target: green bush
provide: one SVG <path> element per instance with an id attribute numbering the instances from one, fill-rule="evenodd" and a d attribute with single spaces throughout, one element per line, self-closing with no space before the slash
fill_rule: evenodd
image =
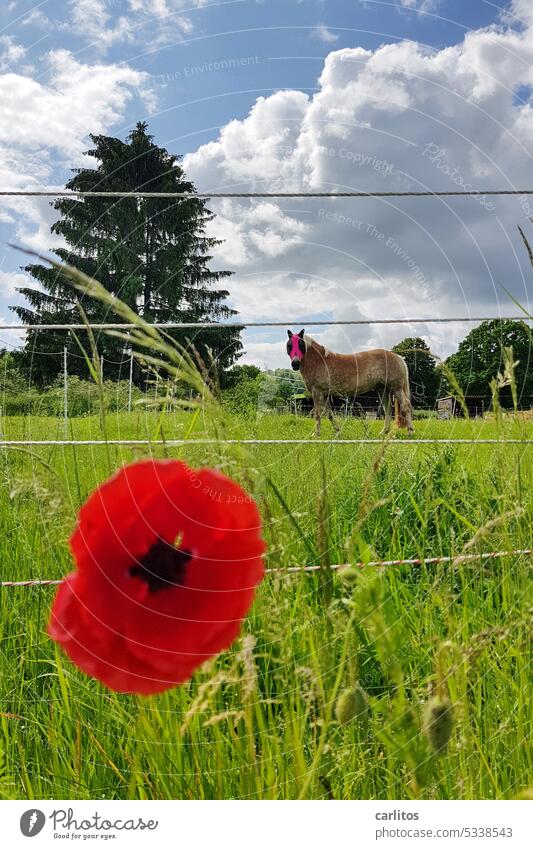
<path id="1" fill-rule="evenodd" d="M 256 413 L 263 386 L 265 374 L 260 374 L 253 378 L 247 377 L 242 379 L 229 389 L 223 390 L 222 393 L 223 404 L 232 412 L 248 416 Z"/>
<path id="2" fill-rule="evenodd" d="M 24 415 L 57 416 L 62 415 L 64 408 L 64 393 L 63 380 L 61 377 L 48 389 L 40 390 L 33 386 L 24 389 L 6 390 L 0 396 L 0 402 L 4 415 Z M 98 388 L 94 382 L 71 376 L 68 380 L 67 392 L 68 412 L 70 417 L 99 414 L 100 404 Z M 129 385 L 128 381 L 104 381 L 104 398 L 106 412 L 126 411 L 128 405 Z M 142 392 L 133 386 L 132 399 L 133 403 L 142 396 Z"/>
<path id="3" fill-rule="evenodd" d="M 438 419 L 438 410 L 418 409 L 413 409 L 413 419 Z"/>

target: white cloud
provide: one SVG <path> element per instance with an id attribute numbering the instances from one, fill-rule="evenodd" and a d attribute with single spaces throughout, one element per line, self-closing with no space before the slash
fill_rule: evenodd
<path id="1" fill-rule="evenodd" d="M 311 98 L 299 91 L 285 90 L 257 100 L 245 119 L 232 121 L 221 130 L 218 138 L 185 157 L 184 168 L 201 191 L 306 191 L 522 188 L 533 168 L 533 99 L 521 104 L 514 94 L 533 85 L 533 15 L 522 0 L 516 0 L 513 11 L 522 13 L 523 27 L 501 25 L 469 32 L 460 44 L 434 51 L 409 41 L 368 50 L 360 48 L 335 50 L 326 57 L 316 93 Z M 238 269 L 230 284 L 233 304 L 245 314 L 274 320 L 331 317 L 405 318 L 515 313 L 499 283 L 503 283 L 525 304 L 531 296 L 531 272 L 515 225 L 533 216 L 533 199 L 485 198 L 445 199 L 300 200 L 236 201 L 210 204 L 228 241 L 216 258 L 221 266 Z M 447 354 L 470 327 L 466 325 L 438 325 L 332 328 L 319 334 L 326 344 L 344 351 L 357 345 L 392 344 L 404 336 L 422 332 L 438 353 Z M 283 340 L 272 348 L 250 335 L 248 351 L 277 351 L 278 365 L 284 362 Z"/>
<path id="2" fill-rule="evenodd" d="M 30 279 L 26 274 L 17 272 L 13 273 L 9 272 L 0 271 L 0 296 L 4 297 L 8 296 L 12 297 L 15 293 L 17 288 L 26 287 L 30 285 Z"/>
<path id="3" fill-rule="evenodd" d="M 75 33 L 83 36 L 101 50 L 105 50 L 114 44 L 133 40 L 133 22 L 131 17 L 120 15 L 113 19 L 105 0 L 71 0 L 71 28 Z"/>
<path id="4" fill-rule="evenodd" d="M 21 304 L 24 300 L 16 291 L 16 289 L 29 286 L 35 288 L 36 284 L 27 274 L 20 272 L 6 272 L 0 269 L 0 298 L 12 304 L 16 302 Z M 4 329 L 6 325 L 18 324 L 18 321 L 14 315 L 9 313 L 6 308 L 6 315 L 0 315 L 0 348 L 7 348 L 8 350 L 19 347 L 24 338 L 24 334 L 18 331 L 8 330 Z"/>
<path id="5" fill-rule="evenodd" d="M 6 74 L 0 77 L 0 142 L 34 151 L 41 147 L 54 148 L 68 157 L 78 158 L 84 148 L 87 131 L 99 133 L 118 120 L 134 93 L 143 94 L 148 76 L 125 65 L 85 65 L 78 62 L 68 50 L 57 50 L 47 54 L 50 73 L 48 85 L 18 74 Z"/>
<path id="6" fill-rule="evenodd" d="M 25 55 L 26 51 L 25 47 L 15 42 L 14 37 L 8 35 L 0 36 L 0 72 L 12 67 L 15 64 Z"/>
<path id="7" fill-rule="evenodd" d="M 68 170 L 82 163 L 82 153 L 87 147 L 88 133 L 107 133 L 123 116 L 128 105 L 135 96 L 150 104 L 152 94 L 148 88 L 149 76 L 125 65 L 81 64 L 67 50 L 56 50 L 47 55 L 48 82 L 38 81 L 22 74 L 8 73 L 0 75 L 0 182 L 5 188 L 20 189 L 45 185 L 62 165 Z M 3 198 L 3 216 L 15 218 L 18 224 L 17 239 L 38 249 L 54 248 L 54 239 L 50 234 L 50 226 L 55 217 L 48 199 Z"/>
<path id="8" fill-rule="evenodd" d="M 180 39 L 190 34 L 194 28 L 193 20 L 182 11 L 190 12 L 205 5 L 206 0 L 129 0 L 126 13 L 121 14 L 118 4 L 109 3 L 104 0 L 70 0 L 70 17 L 66 26 L 73 32 L 82 37 L 93 47 L 103 53 L 114 45 L 124 43 L 134 43 L 153 48 Z"/>
<path id="9" fill-rule="evenodd" d="M 0 348 L 6 348 L 8 351 L 20 347 L 24 340 L 26 334 L 16 331 L 3 329 L 4 326 L 15 323 L 12 315 L 6 317 L 0 316 Z"/>
<path id="10" fill-rule="evenodd" d="M 292 157 L 299 154 L 298 145 L 303 121 L 309 107 L 309 96 L 299 91 L 279 91 L 267 98 L 261 97 L 257 99 L 248 116 L 243 120 L 233 120 L 223 127 L 218 140 L 204 145 L 196 152 L 186 155 L 187 168 L 194 172 L 197 183 L 210 189 L 214 185 L 226 184 L 236 187 L 253 183 L 257 191 L 272 190 L 274 186 L 281 188 L 288 185 L 287 180 L 299 179 L 298 168 L 292 163 Z"/>
<path id="11" fill-rule="evenodd" d="M 507 24 L 510 23 L 527 26 L 529 24 L 533 23 L 533 7 L 529 0 L 511 0 L 510 4 L 501 10 L 501 18 L 503 22 Z"/>
<path id="12" fill-rule="evenodd" d="M 38 9 L 32 9 L 30 13 L 23 18 L 19 23 L 23 26 L 33 26 L 50 29 L 54 27 L 54 23 L 46 16 L 42 10 L 37 8 Z"/>
<path id="13" fill-rule="evenodd" d="M 311 33 L 311 37 L 326 43 L 331 44 L 337 41 L 339 37 L 338 35 L 329 30 L 325 24 L 319 23 L 314 29 Z"/>
<path id="14" fill-rule="evenodd" d="M 398 0 L 399 5 L 404 8 L 421 12 L 427 12 L 434 11 L 440 4 L 440 0 Z"/>
<path id="15" fill-rule="evenodd" d="M 200 8 L 207 5 L 210 0 L 129 0 L 129 7 L 133 13 L 141 12 L 158 17 L 164 17 L 178 11 L 186 9 Z"/>

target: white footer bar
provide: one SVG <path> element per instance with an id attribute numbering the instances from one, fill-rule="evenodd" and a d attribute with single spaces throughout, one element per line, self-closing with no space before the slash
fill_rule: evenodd
<path id="1" fill-rule="evenodd" d="M 531 847 L 532 801 L 432 801 L 410 802 L 380 801 L 138 801 L 102 801 L 5 801 L 1 803 L 2 819 L 2 845 L 7 847 L 30 846 L 36 849 L 62 845 L 134 847 L 186 847 L 190 849 L 268 849 L 289 847 L 305 849 L 387 847 L 477 847 Z"/>

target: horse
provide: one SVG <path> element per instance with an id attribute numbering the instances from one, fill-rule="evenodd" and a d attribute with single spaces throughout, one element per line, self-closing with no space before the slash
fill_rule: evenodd
<path id="1" fill-rule="evenodd" d="M 287 351 L 294 371 L 301 371 L 304 384 L 313 397 L 316 437 L 320 434 L 321 416 L 325 410 L 338 433 L 338 429 L 329 401 L 329 395 L 338 393 L 355 396 L 378 386 L 382 387 L 380 395 L 385 413 L 384 433 L 389 433 L 392 415 L 391 408 L 393 395 L 395 400 L 397 426 L 406 429 L 410 434 L 414 433 L 410 396 L 408 368 L 403 358 L 394 352 L 383 349 L 378 349 L 346 355 L 332 352 L 307 335 L 303 329 L 297 335 L 288 329 Z"/>

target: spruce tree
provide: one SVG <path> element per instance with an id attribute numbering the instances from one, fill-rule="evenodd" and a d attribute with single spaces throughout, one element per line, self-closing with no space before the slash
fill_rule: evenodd
<path id="1" fill-rule="evenodd" d="M 228 291 L 217 288 L 218 283 L 233 272 L 210 270 L 211 250 L 219 241 L 206 235 L 206 226 L 213 217 L 202 198 L 99 198 L 60 198 L 52 204 L 60 216 L 52 228 L 53 233 L 63 238 L 68 246 L 54 251 L 58 257 L 97 279 L 147 320 L 155 322 L 198 322 L 223 320 L 235 314 L 225 303 Z M 125 141 L 104 135 L 90 135 L 94 147 L 85 153 L 95 161 L 95 168 L 77 168 L 65 188 L 76 192 L 101 191 L 196 192 L 193 183 L 187 180 L 180 162 L 181 158 L 154 144 L 145 123 L 138 123 Z M 12 307 L 24 324 L 81 323 L 80 315 L 76 307 L 76 293 L 63 277 L 44 265 L 32 264 L 25 269 L 39 284 L 41 289 L 19 288 L 30 305 Z M 29 331 L 24 351 L 24 364 L 38 384 L 50 383 L 61 371 L 63 345 L 69 350 L 69 373 L 87 376 L 86 366 L 75 339 L 66 331 Z M 170 334 L 184 346 L 191 342 L 204 360 L 209 360 L 207 349 L 211 349 L 220 372 L 232 365 L 242 348 L 239 329 L 174 329 Z M 97 344 L 104 361 L 105 378 L 127 377 L 128 370 L 126 346 L 122 341 L 97 332 Z M 111 323 L 120 321 L 105 306 L 91 299 L 80 298 L 82 305 L 92 323 Z M 140 371 L 136 369 L 137 382 L 143 381 Z"/>

